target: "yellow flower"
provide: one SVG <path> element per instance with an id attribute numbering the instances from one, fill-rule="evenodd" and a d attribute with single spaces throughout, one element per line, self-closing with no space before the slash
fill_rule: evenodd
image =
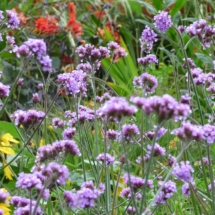
<path id="1" fill-rule="evenodd" d="M 40 141 L 39 145 L 40 147 L 44 146 L 45 141 L 43 137 Z"/>
<path id="2" fill-rule="evenodd" d="M 7 155 L 9 155 L 10 156 L 15 154 L 14 149 L 13 151 L 11 143 L 19 143 L 19 141 L 15 140 L 11 134 L 7 133 L 1 137 L 0 140 L 0 154 L 3 161 L 4 171 L 5 177 L 10 180 L 13 180 L 13 173 L 10 168 L 11 167 L 7 166 Z"/>
<path id="3" fill-rule="evenodd" d="M 0 205 L 0 209 L 4 211 L 3 215 L 10 215 L 11 214 L 11 210 L 9 208 L 9 204 L 10 196 L 8 195 L 5 202 L 3 204 L 1 201 Z M 0 188 L 0 192 L 4 191 L 2 192 L 7 192 L 7 190 L 3 188 L 1 190 Z"/>

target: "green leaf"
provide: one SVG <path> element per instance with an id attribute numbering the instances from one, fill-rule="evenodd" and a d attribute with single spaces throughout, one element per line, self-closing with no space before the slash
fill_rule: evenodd
<path id="1" fill-rule="evenodd" d="M 129 0 L 129 3 L 131 10 L 139 15 L 143 14 L 142 13 L 142 9 L 140 3 L 133 1 L 134 0 Z"/>
<path id="2" fill-rule="evenodd" d="M 197 58 L 201 60 L 202 62 L 210 65 L 213 66 L 213 60 L 209 57 L 204 54 L 200 53 L 196 53 Z"/>
<path id="3" fill-rule="evenodd" d="M 153 0 L 153 4 L 157 10 L 162 10 L 163 8 L 162 2 L 163 4 L 162 0 Z"/>
<path id="4" fill-rule="evenodd" d="M 126 96 L 130 94 L 131 92 L 126 88 L 118 85 L 111 82 L 106 83 L 113 88 L 117 93 L 119 96 Z"/>
<path id="5" fill-rule="evenodd" d="M 174 6 L 171 11 L 170 14 L 172 16 L 174 16 L 184 5 L 186 1 L 187 0 L 177 0 L 175 4 L 174 5 Z"/>
<path id="6" fill-rule="evenodd" d="M 9 133 L 15 138 L 19 138 L 20 140 L 20 136 L 15 127 L 13 123 L 6 122 L 4 121 L 0 121 L 0 131 L 5 134 L 5 133 Z"/>

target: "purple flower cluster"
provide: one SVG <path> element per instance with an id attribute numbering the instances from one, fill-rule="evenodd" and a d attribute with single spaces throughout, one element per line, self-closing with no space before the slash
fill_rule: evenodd
<path id="1" fill-rule="evenodd" d="M 96 100 L 100 103 L 104 103 L 103 102 L 110 99 L 111 97 L 109 93 L 107 92 L 105 93 L 100 97 L 101 96 L 96 96 Z"/>
<path id="2" fill-rule="evenodd" d="M 157 132 L 155 139 L 156 140 L 160 139 L 167 131 L 168 130 L 163 127 L 161 127 Z M 144 136 L 150 139 L 150 140 L 154 140 L 153 139 L 155 135 L 155 131 L 157 130 L 156 125 L 153 130 L 154 131 L 147 131 Z"/>
<path id="3" fill-rule="evenodd" d="M 192 36 L 197 36 L 200 41 L 202 44 L 204 49 L 210 47 L 212 43 L 214 35 L 215 35 L 215 31 L 214 26 L 207 25 L 207 21 L 203 19 L 196 21 L 192 23 L 192 24 L 187 27 L 184 27 L 186 32 L 187 33 Z"/>
<path id="4" fill-rule="evenodd" d="M 75 135 L 76 129 L 74 128 L 67 128 L 63 131 L 62 135 L 64 140 L 68 140 L 73 139 L 71 138 Z"/>
<path id="5" fill-rule="evenodd" d="M 50 144 L 43 146 L 38 149 L 37 156 L 37 162 L 40 163 L 44 162 L 48 160 L 54 160 L 59 157 L 62 153 L 67 154 L 65 155 L 70 154 L 76 156 L 80 156 L 81 154 L 79 149 L 75 142 L 71 140 L 61 140 L 59 141 L 55 141 L 51 146 Z"/>
<path id="6" fill-rule="evenodd" d="M 8 196 L 9 198 L 9 193 L 4 191 L 3 189 L 0 189 L 0 205 L 2 203 L 6 203 L 7 201 Z"/>
<path id="7" fill-rule="evenodd" d="M 174 176 L 178 178 L 180 180 L 186 182 L 192 182 L 193 180 L 192 174 L 194 171 L 194 170 L 190 164 L 190 162 L 189 161 L 183 162 L 185 161 L 181 161 L 179 165 L 177 162 L 173 169 L 173 172 L 172 172 Z"/>
<path id="8" fill-rule="evenodd" d="M 86 45 L 82 45 L 77 48 L 76 51 L 78 53 L 79 57 L 81 60 L 81 62 L 88 62 L 94 64 L 95 69 L 100 67 L 100 61 L 105 58 L 109 57 L 110 53 L 110 51 L 105 47 L 100 46 L 99 48 L 95 48 L 93 45 L 89 44 L 84 44 Z"/>
<path id="9" fill-rule="evenodd" d="M 110 120 L 117 121 L 121 120 L 123 117 L 128 116 L 132 116 L 137 110 L 135 106 L 131 105 L 127 102 L 125 98 L 119 97 L 113 97 L 108 101 L 106 101 L 104 105 L 99 109 L 98 108 L 97 113 L 99 116 L 106 117 Z"/>
<path id="10" fill-rule="evenodd" d="M 52 120 L 52 124 L 54 128 L 64 128 L 65 123 L 62 119 L 58 118 L 53 118 Z"/>
<path id="11" fill-rule="evenodd" d="M 162 147 L 157 143 L 155 143 L 154 147 L 154 151 L 153 156 L 165 156 L 166 149 L 163 147 Z M 147 152 L 148 158 L 151 154 L 152 150 L 152 146 L 151 145 L 147 145 Z"/>
<path id="12" fill-rule="evenodd" d="M 21 125 L 26 128 L 29 128 L 31 126 L 41 123 L 41 122 L 44 118 L 45 117 L 45 113 L 43 111 L 29 110 L 25 111 L 21 110 L 16 110 L 11 116 L 11 117 L 14 121 L 16 125 Z"/>
<path id="13" fill-rule="evenodd" d="M 17 215 L 32 214 L 35 209 L 36 203 L 37 202 L 20 196 L 13 196 L 10 201 L 11 203 L 15 208 L 14 214 Z M 43 212 L 39 206 L 36 208 L 36 212 L 35 215 L 42 215 L 43 213 Z"/>
<path id="14" fill-rule="evenodd" d="M 161 97 L 157 96 L 153 96 L 148 98 L 132 97 L 130 99 L 137 107 L 142 108 L 143 111 L 148 115 L 153 114 L 151 113 L 156 113 L 158 117 L 158 121 L 161 122 L 165 120 L 171 119 L 171 118 L 175 120 L 175 121 L 185 119 L 191 112 L 190 106 L 186 104 L 184 104 L 177 102 L 174 98 L 167 94 L 166 94 Z"/>
<path id="15" fill-rule="evenodd" d="M 113 164 L 113 163 L 115 159 L 115 158 L 110 155 L 111 154 L 105 153 L 101 153 L 103 154 L 99 154 L 96 159 L 104 163 L 106 163 L 106 165 L 108 165 Z"/>
<path id="16" fill-rule="evenodd" d="M 173 194 L 177 192 L 176 186 L 175 182 L 168 180 L 165 184 L 161 181 L 158 182 L 158 186 L 161 187 L 163 187 L 161 191 L 158 195 L 158 196 L 155 201 L 155 204 L 165 204 L 168 199 L 173 196 Z"/>
<path id="17" fill-rule="evenodd" d="M 215 142 L 215 127 L 214 125 L 206 124 L 205 124 L 202 129 L 203 131 L 203 138 L 207 143 L 208 144 L 210 145 Z"/>
<path id="18" fill-rule="evenodd" d="M 142 75 L 138 77 L 134 77 L 133 83 L 135 87 L 140 88 L 142 88 L 144 93 L 146 94 L 150 94 L 154 93 L 156 88 L 157 88 L 158 84 L 158 82 L 155 76 L 153 76 L 147 73 L 143 73 Z"/>
<path id="19" fill-rule="evenodd" d="M 142 179 L 142 178 L 131 175 L 125 174 L 124 177 L 124 183 L 127 184 L 127 185 L 132 187 L 134 192 L 136 192 L 139 188 L 143 187 L 145 183 L 145 179 Z M 153 181 L 151 180 L 147 180 L 147 187 L 149 188 L 153 188 Z"/>
<path id="20" fill-rule="evenodd" d="M 126 211 L 128 215 L 133 215 L 137 213 L 135 212 L 137 212 L 135 208 L 131 206 L 127 207 Z"/>
<path id="21" fill-rule="evenodd" d="M 108 49 L 111 51 L 113 51 L 120 48 L 119 44 L 115 42 L 111 41 L 107 44 Z"/>
<path id="22" fill-rule="evenodd" d="M 153 43 L 157 41 L 157 34 L 151 29 L 149 28 L 151 27 L 146 26 L 141 35 L 140 41 L 141 45 L 141 49 L 146 52 L 149 53 L 151 50 L 153 46 Z"/>
<path id="23" fill-rule="evenodd" d="M 83 183 L 80 190 L 79 189 L 76 193 L 72 191 L 65 191 L 64 194 L 64 198 L 66 201 L 69 207 L 70 207 L 73 209 L 81 209 L 93 207 L 95 206 L 95 202 L 98 198 L 100 195 L 104 193 L 105 188 L 103 184 L 99 184 L 98 188 L 95 187 L 92 181 L 88 181 Z"/>
<path id="24" fill-rule="evenodd" d="M 57 82 L 58 83 L 62 85 L 66 89 L 66 93 L 69 94 L 73 95 L 75 97 L 80 96 L 78 95 L 86 96 L 87 87 L 88 83 L 87 82 L 87 77 L 88 77 L 87 73 L 86 73 L 81 70 L 73 70 L 73 72 L 71 73 L 65 73 L 58 75 Z"/>
<path id="25" fill-rule="evenodd" d="M 118 61 L 122 58 L 127 56 L 128 54 L 125 50 L 125 49 L 121 47 L 117 49 L 113 52 L 113 58 L 112 56 L 113 62 L 117 62 Z"/>
<path id="26" fill-rule="evenodd" d="M 125 124 L 122 126 L 122 130 L 120 139 L 128 141 L 132 140 L 135 136 L 140 134 L 138 127 L 136 124 Z"/>
<path id="27" fill-rule="evenodd" d="M 76 70 L 83 70 L 81 71 L 88 73 L 86 74 L 90 74 L 94 71 L 92 71 L 92 67 L 90 63 L 88 62 L 86 63 L 82 63 L 77 65 Z M 94 72 L 95 74 L 95 71 Z"/>
<path id="28" fill-rule="evenodd" d="M 51 58 L 47 55 L 47 50 L 45 42 L 41 39 L 33 39 L 31 38 L 26 41 L 20 46 L 13 49 L 15 50 L 12 50 L 16 53 L 17 57 L 28 57 L 34 55 L 40 64 L 44 72 L 51 72 L 53 71 L 52 66 L 52 62 Z"/>
<path id="29" fill-rule="evenodd" d="M 171 19 L 170 14 L 169 16 L 168 12 L 163 11 L 159 11 L 159 13 L 155 16 L 154 17 L 154 24 L 157 29 L 161 32 L 164 33 L 173 25 Z"/>
<path id="30" fill-rule="evenodd" d="M 157 64 L 158 64 L 158 60 L 156 56 L 157 55 L 151 54 L 147 55 L 146 57 L 138 58 L 137 61 L 139 64 L 145 67 L 149 65 L 154 63 Z"/>
<path id="31" fill-rule="evenodd" d="M 17 15 L 14 11 L 10 10 L 6 10 L 6 23 L 7 27 L 13 29 L 17 29 L 20 23 L 20 21 Z M 1 12 L 1 16 L 0 18 L 4 18 L 3 17 Z"/>
<path id="32" fill-rule="evenodd" d="M 106 132 L 106 138 L 110 140 L 117 140 L 120 133 L 117 131 L 110 129 Z"/>
<path id="33" fill-rule="evenodd" d="M 196 66 L 192 59 L 191 58 L 187 58 L 187 59 L 190 69 L 192 69 L 196 68 Z M 185 68 L 186 70 L 187 66 L 186 60 L 184 57 L 183 62 L 184 60 L 183 68 Z"/>
<path id="34" fill-rule="evenodd" d="M 183 122 L 181 127 L 173 130 L 172 133 L 180 139 L 184 140 L 185 141 L 192 141 L 190 140 L 201 141 L 203 138 L 204 132 L 201 126 L 194 125 L 189 122 Z"/>
<path id="35" fill-rule="evenodd" d="M 132 192 L 130 188 L 128 187 L 129 188 L 125 188 L 121 191 L 120 195 L 122 198 L 131 199 L 132 197 Z M 135 193 L 135 196 L 137 200 L 140 200 L 142 196 L 140 193 Z"/>
<path id="36" fill-rule="evenodd" d="M 41 101 L 39 97 L 38 93 L 34 93 L 32 97 L 32 101 L 35 103 L 40 103 Z"/>
<path id="37" fill-rule="evenodd" d="M 10 90 L 10 86 L 4 85 L 4 84 L 0 82 L 0 98 L 5 98 L 9 96 Z"/>

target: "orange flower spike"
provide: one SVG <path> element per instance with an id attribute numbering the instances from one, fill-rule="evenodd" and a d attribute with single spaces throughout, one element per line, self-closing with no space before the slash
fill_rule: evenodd
<path id="1" fill-rule="evenodd" d="M 68 8 L 68 12 L 69 14 L 70 20 L 74 20 L 75 22 L 76 18 L 76 7 L 74 3 L 72 2 L 71 2 L 67 4 Z"/>
<path id="2" fill-rule="evenodd" d="M 59 30 L 58 24 L 56 19 L 55 18 L 48 15 L 46 15 L 46 18 L 41 17 L 36 20 L 35 23 L 36 31 L 42 32 L 44 34 L 52 34 L 58 32 Z"/>

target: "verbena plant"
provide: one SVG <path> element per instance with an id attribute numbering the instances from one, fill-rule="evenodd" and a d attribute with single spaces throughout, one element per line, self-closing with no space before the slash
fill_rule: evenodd
<path id="1" fill-rule="evenodd" d="M 14 38 L 6 33 L 18 29 L 20 21 L 16 13 L 10 10 L 0 13 L 1 29 L 0 40 L 6 45 L 1 49 L 2 54 L 9 53 L 16 58 L 16 67 L 12 67 L 17 73 L 12 86 L 0 83 L 1 110 L 0 115 L 4 120 L 0 124 L 2 132 L 0 147 L 1 174 L 0 205 L 0 214 L 113 214 L 215 214 L 215 196 L 213 162 L 215 135 L 213 98 L 215 91 L 214 59 L 212 59 L 215 29 L 204 20 L 198 20 L 187 26 L 174 26 L 167 11 L 159 11 L 149 26 L 145 26 L 139 39 L 139 55 L 137 62 L 127 53 L 130 48 L 121 40 L 117 42 L 109 41 L 106 46 L 96 46 L 88 43 L 75 48 L 74 38 L 82 32 L 76 17 L 74 4 L 69 4 L 69 24 L 61 27 L 69 31 L 67 35 L 75 57 L 74 68 L 65 73 L 57 73 L 57 67 L 53 68 L 54 60 L 50 58 L 46 44 L 43 39 L 29 38 L 19 44 Z M 161 59 L 152 53 L 154 44 L 161 38 L 167 40 L 175 50 L 161 49 L 169 60 L 171 72 L 167 70 L 169 81 L 164 80 L 155 67 Z M 42 18 L 37 23 L 37 29 L 43 30 L 46 35 L 60 30 L 51 17 L 46 16 L 47 20 Z M 194 59 L 189 58 L 187 50 L 191 44 L 195 44 L 204 52 L 196 55 L 206 63 L 203 68 L 196 66 Z M 20 101 L 20 94 L 24 83 L 34 91 L 31 98 Z M 165 91 L 168 86 L 158 87 L 161 83 L 175 87 L 169 96 Z M 104 70 L 103 77 L 99 79 L 97 72 L 102 66 Z M 170 33 L 177 38 L 177 42 L 171 38 Z M 27 84 L 23 78 L 28 78 Z M 40 77 L 35 82 L 35 77 Z M 25 104 L 26 100 L 31 101 Z"/>

